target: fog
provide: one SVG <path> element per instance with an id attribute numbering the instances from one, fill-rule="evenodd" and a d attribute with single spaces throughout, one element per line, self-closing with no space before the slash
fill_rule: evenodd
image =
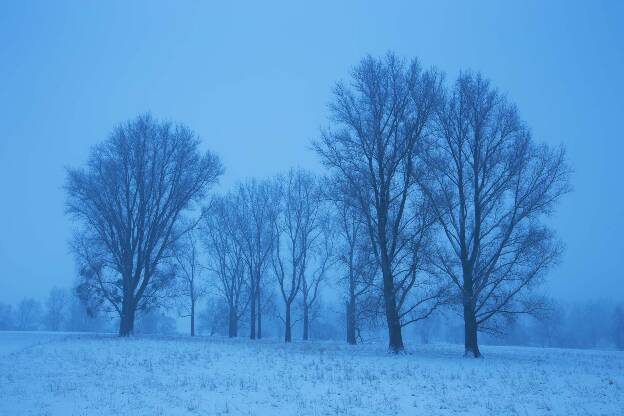
<path id="1" fill-rule="evenodd" d="M 612 1 L 355 1 L 61 1 L 3 2 L 0 14 L 0 415 L 411 415 L 619 415 L 624 407 L 624 273 L 621 264 L 624 229 L 624 189 L 622 185 L 624 66 L 624 2 Z"/>
<path id="2" fill-rule="evenodd" d="M 401 56 L 418 57 L 425 67 L 434 65 L 453 80 L 461 68 L 483 72 L 514 101 L 536 140 L 566 147 L 571 168 L 573 191 L 565 197 L 549 221 L 566 247 L 559 265 L 549 272 L 542 292 L 564 303 L 624 302 L 624 277 L 620 263 L 624 225 L 624 196 L 619 169 L 624 143 L 621 139 L 624 51 L 617 39 L 624 39 L 623 7 L 620 3 L 580 4 L 569 8 L 568 2 L 530 3 L 527 7 L 497 3 L 418 5 L 407 2 L 388 7 L 329 2 L 305 6 L 290 4 L 249 4 L 242 10 L 226 4 L 193 3 L 174 8 L 174 3 L 152 7 L 118 2 L 79 8 L 74 4 L 6 4 L 0 17 L 0 112 L 4 127 L 0 144 L 0 265 L 0 302 L 16 305 L 25 296 L 44 302 L 53 287 L 71 288 L 78 274 L 68 247 L 72 221 L 65 215 L 64 168 L 83 166 L 93 145 L 106 139 L 115 125 L 148 111 L 158 117 L 185 123 L 201 136 L 202 145 L 221 157 L 225 170 L 218 189 L 227 190 L 238 181 L 250 177 L 269 177 L 297 165 L 322 174 L 319 158 L 309 147 L 329 120 L 327 108 L 335 81 L 348 78 L 352 67 L 365 55 L 381 56 L 391 49 Z"/>

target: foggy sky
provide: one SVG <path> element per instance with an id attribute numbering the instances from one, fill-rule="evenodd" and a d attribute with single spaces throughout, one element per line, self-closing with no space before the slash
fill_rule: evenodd
<path id="1" fill-rule="evenodd" d="M 403 57 L 418 57 L 425 66 L 436 65 L 452 81 L 460 69 L 480 70 L 515 102 L 537 141 L 566 145 L 572 167 L 574 192 L 566 197 L 551 221 L 568 248 L 558 268 L 550 274 L 546 292 L 561 299 L 624 299 L 624 275 L 620 260 L 624 254 L 624 188 L 622 184 L 624 98 L 624 7 L 622 2 L 518 2 L 512 5 L 499 2 L 420 4 L 416 2 L 315 2 L 306 6 L 290 3 L 255 2 L 217 5 L 199 1 L 181 2 L 13 2 L 0 7 L 0 301 L 14 303 L 26 295 L 42 299 L 53 285 L 69 287 L 77 276 L 67 247 L 72 225 L 64 213 L 64 167 L 85 164 L 90 146 L 105 139 L 115 124 L 150 110 L 155 117 L 185 122 L 201 136 L 205 145 L 220 155 L 226 168 L 221 187 L 225 188 L 246 177 L 271 175 L 296 165 L 320 171 L 318 159 L 308 146 L 327 122 L 327 107 L 335 81 L 348 78 L 350 69 L 366 54 L 380 55 L 391 49 Z"/>

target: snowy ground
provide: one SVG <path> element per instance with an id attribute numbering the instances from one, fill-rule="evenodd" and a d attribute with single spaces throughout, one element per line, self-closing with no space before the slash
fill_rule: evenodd
<path id="1" fill-rule="evenodd" d="M 388 356 L 382 346 L 349 346 L 337 343 L 298 343 L 284 345 L 276 341 L 258 342 L 203 338 L 146 338 L 120 339 L 113 336 L 65 334 L 0 333 L 0 415 L 324 415 L 624 415 L 624 353 L 613 352 L 496 347 L 484 347 L 485 360 L 463 359 L 461 347 L 444 345 L 417 347 L 402 356 Z"/>

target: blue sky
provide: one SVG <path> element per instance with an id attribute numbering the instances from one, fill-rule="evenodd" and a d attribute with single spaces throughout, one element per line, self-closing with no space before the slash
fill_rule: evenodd
<path id="1" fill-rule="evenodd" d="M 318 160 L 308 146 L 327 122 L 327 107 L 335 81 L 346 78 L 351 67 L 366 54 L 380 55 L 391 49 L 404 57 L 418 57 L 425 66 L 436 66 L 452 80 L 461 68 L 481 71 L 514 101 L 538 141 L 565 145 L 574 171 L 574 192 L 567 196 L 551 221 L 568 248 L 560 265 L 551 275 L 545 290 L 561 299 L 604 298 L 624 301 L 624 274 L 621 259 L 624 254 L 624 188 L 622 178 L 624 104 L 624 2 L 529 1 L 525 2 L 347 2 L 131 2 L 65 2 L 11 1 L 0 6 L 0 301 L 13 302 L 24 296 L 43 298 L 53 285 L 71 286 L 76 274 L 67 246 L 71 227 L 64 213 L 64 167 L 85 163 L 91 145 L 105 139 L 114 125 L 149 110 L 156 116 L 186 123 L 201 135 L 206 146 L 220 154 L 227 169 L 221 186 L 225 187 L 244 177 L 271 175 L 294 165 L 320 170 Z"/>

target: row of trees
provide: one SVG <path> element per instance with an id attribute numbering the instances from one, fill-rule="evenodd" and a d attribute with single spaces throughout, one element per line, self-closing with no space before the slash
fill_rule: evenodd
<path id="1" fill-rule="evenodd" d="M 147 114 L 116 128 L 106 142 L 94 148 L 86 168 L 68 170 L 67 209 L 79 224 L 72 244 L 82 279 L 77 291 L 90 308 L 117 313 L 120 317 L 120 336 L 132 334 L 135 313 L 159 305 L 174 292 L 187 299 L 193 334 L 196 303 L 204 292 L 199 275 L 209 275 L 228 307 L 228 334 L 237 335 L 239 319 L 248 312 L 251 339 L 261 336 L 263 300 L 276 291 L 280 299 L 285 341 L 292 340 L 292 304 L 299 298 L 304 339 L 308 339 L 311 314 L 327 279 L 344 282 L 347 340 L 355 344 L 361 322 L 375 322 L 382 316 L 387 330 L 390 351 L 403 351 L 402 328 L 429 317 L 444 305 L 463 316 L 466 353 L 479 357 L 478 331 L 500 331 L 505 318 L 542 312 L 545 303 L 532 291 L 561 254 L 561 245 L 543 221 L 570 187 L 564 151 L 535 143 L 515 106 L 478 74 L 462 73 L 454 84 L 447 87 L 440 72 L 388 55 L 381 59 L 366 57 L 353 71 L 350 83 L 337 83 L 331 106 L 331 123 L 312 146 L 330 174 L 322 178 L 297 168 L 271 179 L 246 181 L 225 194 L 205 197 L 224 169 L 216 155 L 199 151 L 199 138 L 186 126 L 155 120 Z"/>
<path id="2" fill-rule="evenodd" d="M 602 301 L 565 303 L 551 301 L 548 311 L 537 319 L 530 317 L 509 321 L 504 331 L 496 334 L 485 334 L 486 341 L 491 344 L 570 348 L 611 348 L 624 349 L 624 305 Z M 88 315 L 82 304 L 73 291 L 53 287 L 43 303 L 31 298 L 23 298 L 14 308 L 10 305 L 0 303 L 0 330 L 26 330 L 112 332 L 116 321 L 110 317 Z M 455 343 L 461 341 L 461 319 L 449 309 L 439 309 L 427 319 L 416 324 L 408 335 L 414 342 L 424 343 L 439 342 Z M 208 293 L 199 306 L 198 331 L 205 335 L 228 335 L 228 310 L 222 297 L 216 292 Z M 344 317 L 344 311 L 331 310 L 317 308 L 315 323 L 315 337 L 322 339 L 342 339 L 349 323 Z M 158 310 L 153 310 L 146 314 L 137 316 L 136 333 L 155 334 L 177 334 L 175 320 Z M 271 298 L 265 310 L 271 336 L 279 334 L 282 329 Z M 378 338 L 379 328 L 373 322 L 360 320 L 359 323 L 368 323 L 357 337 L 365 341 Z M 183 314 L 188 301 L 180 305 L 179 313 Z M 247 329 L 250 323 L 244 318 L 242 325 Z M 299 304 L 296 312 L 301 313 Z"/>
<path id="3" fill-rule="evenodd" d="M 107 320 L 101 318 L 89 316 L 79 299 L 69 291 L 55 287 L 50 292 L 43 303 L 33 298 L 23 298 L 14 308 L 10 305 L 0 303 L 0 330 L 21 330 L 30 331 L 35 330 L 62 331 L 98 331 L 104 329 L 107 325 Z"/>
<path id="4" fill-rule="evenodd" d="M 353 71 L 351 84 L 337 84 L 332 105 L 333 122 L 314 146 L 323 163 L 333 172 L 335 182 L 342 183 L 366 226 L 381 273 L 390 347 L 394 352 L 403 350 L 401 326 L 425 316 L 437 303 L 422 310 L 422 300 L 442 299 L 460 307 L 464 321 L 465 353 L 480 356 L 477 339 L 478 330 L 498 330 L 500 317 L 540 311 L 542 303 L 529 289 L 536 285 L 558 258 L 562 247 L 541 219 L 551 213 L 562 195 L 569 191 L 569 172 L 563 150 L 535 144 L 525 123 L 520 119 L 517 109 L 480 74 L 462 73 L 451 87 L 445 86 L 441 75 L 434 69 L 424 71 L 416 59 L 408 64 L 389 53 L 385 59 L 365 58 Z M 405 302 L 406 296 L 418 284 L 423 285 L 415 302 Z"/>
<path id="5" fill-rule="evenodd" d="M 83 303 L 73 290 L 53 287 L 43 302 L 30 297 L 24 298 L 13 307 L 13 305 L 0 303 L 0 330 L 37 331 L 41 330 L 52 331 L 87 332 L 114 332 L 115 317 L 98 314 L 93 311 L 87 311 Z M 159 310 L 155 309 L 139 316 L 137 322 L 136 333 L 156 334 L 172 334 L 177 332 L 175 319 L 164 314 Z"/>
<path id="6" fill-rule="evenodd" d="M 624 351 L 624 305 L 601 301 L 564 303 L 552 301 L 548 311 L 537 319 L 530 317 L 509 321 L 504 332 L 485 334 L 484 340 L 490 344 L 569 348 L 616 348 Z M 14 306 L 0 303 L 0 330 L 24 330 L 111 332 L 115 327 L 115 318 L 88 314 L 74 292 L 65 289 L 53 288 L 43 303 L 31 298 L 24 298 Z M 455 343 L 461 341 L 462 320 L 449 309 L 439 309 L 428 318 L 415 325 L 408 335 L 414 342 L 426 344 L 433 342 Z M 198 305 L 198 331 L 205 335 L 228 335 L 228 309 L 220 293 L 207 290 L 207 294 Z M 349 323 L 345 318 L 344 311 L 317 307 L 314 321 L 315 337 L 322 339 L 342 339 Z M 154 334 L 177 334 L 175 319 L 156 309 L 137 317 L 135 333 Z M 282 331 L 283 324 L 279 320 L 271 298 L 264 309 L 270 335 L 274 336 Z M 360 324 L 365 323 L 370 324 L 359 328 L 357 339 L 368 341 L 378 338 L 380 328 L 370 321 L 358 320 Z M 179 306 L 180 316 L 184 316 L 185 308 L 189 302 L 186 298 Z M 245 329 L 249 328 L 248 316 L 240 322 Z M 297 304 L 297 313 L 301 314 L 301 305 Z M 299 322 L 298 328 L 302 333 L 302 326 Z"/>

